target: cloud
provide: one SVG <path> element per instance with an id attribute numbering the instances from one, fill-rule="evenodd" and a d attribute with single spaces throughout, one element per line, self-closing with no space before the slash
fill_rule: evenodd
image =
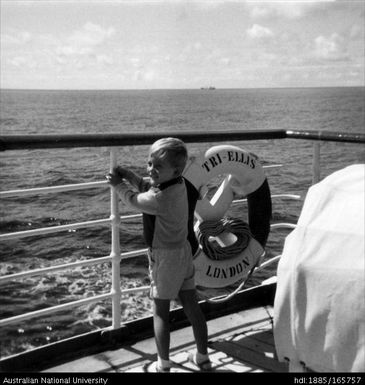
<path id="1" fill-rule="evenodd" d="M 16 32 L 13 34 L 7 34 L 1 35 L 1 45 L 23 45 L 28 43 L 32 40 L 32 36 L 29 32 L 25 31 L 21 31 L 23 32 Z"/>
<path id="2" fill-rule="evenodd" d="M 115 35 L 115 30 L 113 27 L 105 28 L 99 25 L 89 22 L 81 28 L 72 32 L 70 36 L 66 37 L 55 49 L 56 61 L 59 65 L 65 65 L 72 62 L 76 67 L 80 69 L 91 64 L 105 65 L 109 65 L 113 63 L 113 59 L 109 56 L 99 51 L 104 48 L 105 44 Z"/>
<path id="3" fill-rule="evenodd" d="M 364 38 L 364 29 L 358 25 L 357 26 L 356 24 L 351 27 L 350 35 L 351 39 L 355 40 L 359 40 Z"/>
<path id="4" fill-rule="evenodd" d="M 283 17 L 291 19 L 295 19 L 300 18 L 310 12 L 319 8 L 324 8 L 330 3 L 334 3 L 336 0 L 321 0 L 317 1 L 309 0 L 295 0 L 277 1 L 265 2 L 257 0 L 250 0 L 247 4 L 251 17 L 256 19 L 258 18 Z"/>
<path id="5" fill-rule="evenodd" d="M 113 63 L 113 58 L 108 55 L 103 55 L 97 55 L 96 58 L 97 62 L 100 64 L 112 65 Z"/>
<path id="6" fill-rule="evenodd" d="M 315 56 L 320 59 L 331 61 L 344 61 L 349 60 L 349 55 L 347 51 L 344 38 L 336 33 L 334 33 L 329 37 L 321 36 L 316 37 L 314 42 L 315 46 Z"/>
<path id="7" fill-rule="evenodd" d="M 258 25 L 259 24 L 254 24 L 251 28 L 246 31 L 248 36 L 253 39 L 262 39 L 269 38 L 273 36 L 273 32 L 268 28 Z"/>
<path id="8" fill-rule="evenodd" d="M 20 68 L 30 68 L 32 69 L 36 67 L 37 65 L 35 61 L 28 57 L 22 56 L 17 56 L 8 61 L 14 66 Z"/>
<path id="9" fill-rule="evenodd" d="M 56 48 L 56 54 L 60 56 L 65 56 L 67 57 L 76 55 L 81 56 L 85 56 L 92 55 L 93 53 L 93 49 L 89 47 L 79 47 L 73 46 L 67 45 L 69 46 L 60 46 Z"/>
<path id="10" fill-rule="evenodd" d="M 224 57 L 220 59 L 220 63 L 224 65 L 224 66 L 228 66 L 230 65 L 232 61 L 231 59 L 227 57 Z"/>
<path id="11" fill-rule="evenodd" d="M 151 82 L 158 78 L 156 72 L 150 69 L 140 69 L 136 71 L 135 71 L 133 75 L 132 76 L 133 80 L 138 82 L 143 81 L 147 82 Z"/>
<path id="12" fill-rule="evenodd" d="M 111 27 L 105 29 L 98 25 L 93 23 L 88 22 L 81 29 L 74 32 L 69 39 L 71 44 L 77 46 L 94 46 L 99 45 L 103 43 L 108 39 L 112 37 L 115 33 L 115 29 Z"/>

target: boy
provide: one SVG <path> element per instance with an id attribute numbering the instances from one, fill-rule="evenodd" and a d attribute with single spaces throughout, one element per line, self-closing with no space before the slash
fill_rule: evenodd
<path id="1" fill-rule="evenodd" d="M 157 141 L 151 146 L 148 157 L 147 170 L 150 179 L 149 183 L 129 170 L 118 166 L 113 173 L 107 175 L 108 182 L 114 187 L 124 203 L 142 212 L 144 235 L 148 248 L 149 270 L 151 281 L 151 289 L 150 293 L 153 300 L 154 331 L 157 350 L 157 361 L 151 365 L 150 371 L 163 372 L 169 372 L 171 367 L 169 356 L 170 337 L 169 320 L 170 301 L 179 298 L 185 313 L 192 325 L 197 348 L 195 354 L 189 356 L 189 360 L 201 370 L 211 370 L 211 363 L 208 356 L 207 347 L 208 334 L 206 321 L 198 303 L 195 287 L 194 276 L 194 269 L 191 246 L 188 240 L 189 213 L 191 222 L 191 214 L 194 204 L 189 205 L 187 189 L 182 173 L 185 167 L 188 156 L 186 146 L 181 140 L 174 138 L 164 138 Z M 127 181 L 140 192 L 136 192 L 127 186 L 123 179 Z"/>

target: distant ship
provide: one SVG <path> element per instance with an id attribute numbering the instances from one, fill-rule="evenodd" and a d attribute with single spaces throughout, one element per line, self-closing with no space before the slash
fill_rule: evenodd
<path id="1" fill-rule="evenodd" d="M 201 90 L 215 90 L 216 88 L 212 86 L 208 87 L 201 87 Z"/>

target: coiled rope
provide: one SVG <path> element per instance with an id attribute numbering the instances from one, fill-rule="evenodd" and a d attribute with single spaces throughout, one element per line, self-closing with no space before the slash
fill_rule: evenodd
<path id="1" fill-rule="evenodd" d="M 248 224 L 240 219 L 234 218 L 223 218 L 217 221 L 213 220 L 204 221 L 198 226 L 197 233 L 197 238 L 206 256 L 213 260 L 221 260 L 230 259 L 238 255 L 246 249 L 252 236 Z M 210 242 L 208 238 L 217 236 L 225 232 L 233 233 L 237 239 L 233 244 L 223 247 L 216 242 Z"/>

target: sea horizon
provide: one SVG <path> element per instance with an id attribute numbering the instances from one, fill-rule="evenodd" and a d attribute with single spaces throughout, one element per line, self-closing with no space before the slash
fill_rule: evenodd
<path id="1" fill-rule="evenodd" d="M 233 90 L 263 90 L 286 89 L 322 89 L 345 88 L 365 88 L 365 85 L 333 85 L 331 86 L 293 86 L 271 87 L 224 87 L 222 88 L 214 86 L 203 86 L 199 88 L 104 88 L 106 89 L 98 88 L 85 88 L 81 89 L 63 88 L 2 88 L 0 86 L 0 91 L 191 91 L 197 90 L 200 91 Z M 208 87 L 214 87 L 213 90 L 208 89 Z"/>

